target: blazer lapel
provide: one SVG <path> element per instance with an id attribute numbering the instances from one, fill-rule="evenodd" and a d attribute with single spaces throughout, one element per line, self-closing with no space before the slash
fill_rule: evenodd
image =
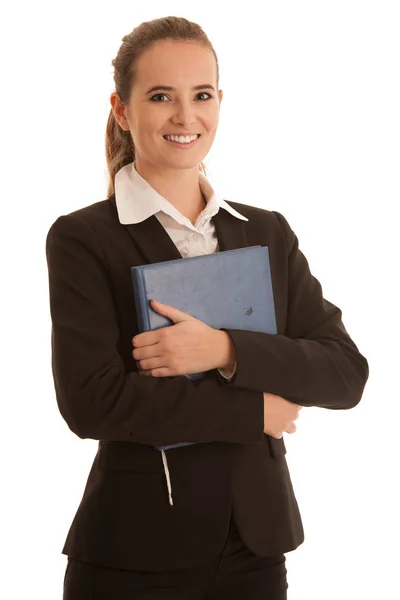
<path id="1" fill-rule="evenodd" d="M 214 223 L 219 246 L 219 251 L 225 251 L 240 248 L 247 247 L 246 225 L 246 221 L 239 219 L 231 214 L 223 208 L 220 208 L 218 212 L 212 219 L 213 224 Z"/>
<path id="2" fill-rule="evenodd" d="M 179 251 L 170 237 L 155 215 L 137 224 L 126 224 L 122 225 L 131 237 L 148 263 L 154 263 L 172 260 L 181 259 L 182 257 Z M 217 214 L 212 217 L 218 239 L 219 251 L 222 251 L 245 247 L 247 246 L 247 241 L 245 227 L 246 222 L 233 216 L 229 212 L 222 208 L 220 208 Z M 115 195 L 113 194 L 109 199 L 115 207 Z"/>

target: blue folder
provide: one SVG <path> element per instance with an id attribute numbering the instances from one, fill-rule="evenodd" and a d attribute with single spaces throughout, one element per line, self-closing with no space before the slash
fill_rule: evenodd
<path id="1" fill-rule="evenodd" d="M 131 267 L 131 273 L 138 323 L 139 332 L 154 330 L 175 324 L 171 320 L 155 312 L 151 307 L 149 301 L 153 299 L 174 307 L 204 322 L 215 329 L 226 328 L 276 334 L 277 332 L 268 247 L 259 245 L 174 260 Z M 191 441 L 167 446 L 155 446 L 159 451 L 193 444 Z M 207 373 L 185 375 L 189 379 L 194 380 L 204 377 Z"/>

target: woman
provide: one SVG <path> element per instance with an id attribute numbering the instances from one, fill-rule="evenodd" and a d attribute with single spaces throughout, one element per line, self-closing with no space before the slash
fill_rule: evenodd
<path id="1" fill-rule="evenodd" d="M 143 23 L 126 36 L 113 63 L 115 84 L 106 136 L 106 150 L 110 179 L 107 199 L 59 217 L 51 226 L 46 240 L 52 324 L 52 364 L 58 407 L 71 430 L 81 438 L 97 439 L 99 444 L 82 499 L 62 551 L 69 558 L 64 581 L 64 600 L 141 599 L 283 599 L 287 597 L 285 554 L 304 542 L 303 527 L 286 462 L 283 432 L 293 433 L 301 406 L 350 409 L 360 401 L 368 376 L 368 365 L 343 326 L 340 309 L 322 297 L 321 285 L 311 274 L 295 234 L 281 213 L 222 200 L 206 178 L 201 160 L 209 153 L 217 130 L 222 91 L 218 89 L 218 61 L 212 46 L 201 27 L 182 18 L 169 17 Z M 130 267 L 254 245 L 269 245 L 278 335 L 229 329 L 217 331 L 173 307 L 153 303 L 153 309 L 171 318 L 173 326 L 139 334 L 130 274 Z M 169 450 L 163 456 L 154 446 L 180 443 L 189 440 L 197 444 Z M 193 382 L 183 375 L 207 370 L 206 378 Z"/>

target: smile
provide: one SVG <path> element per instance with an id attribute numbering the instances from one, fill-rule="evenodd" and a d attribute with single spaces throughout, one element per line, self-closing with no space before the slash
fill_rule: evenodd
<path id="1" fill-rule="evenodd" d="M 200 136 L 199 134 L 189 136 L 175 136 L 171 135 L 163 136 L 167 143 L 174 147 L 179 147 L 183 149 L 192 147 L 196 143 Z"/>

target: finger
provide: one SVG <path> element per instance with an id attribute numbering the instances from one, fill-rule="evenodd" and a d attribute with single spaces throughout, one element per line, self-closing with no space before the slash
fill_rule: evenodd
<path id="1" fill-rule="evenodd" d="M 173 373 L 168 369 L 163 368 L 159 368 L 157 369 L 151 369 L 143 371 L 141 371 L 141 374 L 148 377 L 168 377 L 173 375 Z"/>
<path id="2" fill-rule="evenodd" d="M 172 320 L 175 324 L 182 321 L 189 320 L 198 320 L 190 315 L 176 308 L 166 304 L 153 300 L 151 300 L 151 306 L 155 311 Z"/>
<path id="3" fill-rule="evenodd" d="M 136 361 L 152 358 L 155 358 L 161 356 L 161 351 L 158 345 L 155 344 L 150 346 L 138 348 L 134 348 L 131 353 L 133 357 Z"/>
<path id="4" fill-rule="evenodd" d="M 139 348 L 156 344 L 160 341 L 160 330 L 154 330 L 152 331 L 144 332 L 133 337 L 132 340 L 132 344 L 135 348 Z"/>
<path id="5" fill-rule="evenodd" d="M 145 371 L 168 368 L 168 365 L 165 364 L 165 360 L 166 359 L 161 356 L 157 357 L 152 357 L 148 359 L 142 359 L 139 361 L 137 361 L 137 367 Z"/>

